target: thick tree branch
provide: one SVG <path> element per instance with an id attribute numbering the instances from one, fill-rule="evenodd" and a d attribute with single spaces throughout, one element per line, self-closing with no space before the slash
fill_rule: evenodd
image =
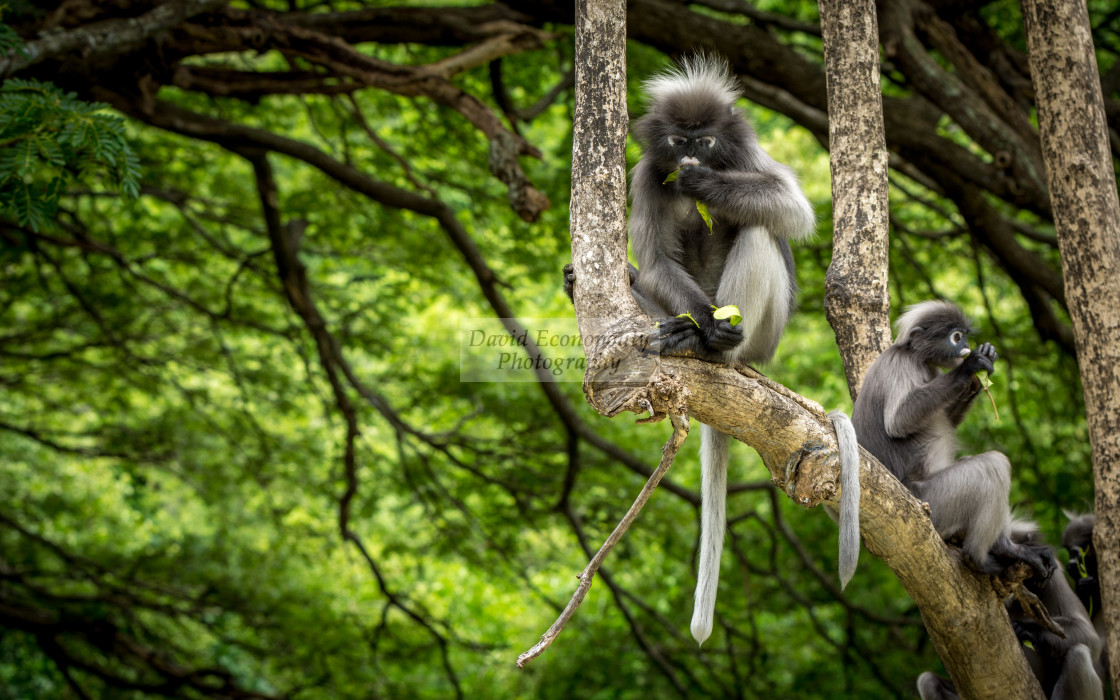
<path id="1" fill-rule="evenodd" d="M 156 34 L 174 27 L 190 17 L 225 5 L 230 0 L 179 0 L 160 4 L 145 14 L 134 18 L 108 20 L 88 26 L 48 35 L 0 58 L 0 79 L 41 62 L 67 54 L 78 53 L 84 61 L 101 56 L 125 53 L 139 47 Z"/>

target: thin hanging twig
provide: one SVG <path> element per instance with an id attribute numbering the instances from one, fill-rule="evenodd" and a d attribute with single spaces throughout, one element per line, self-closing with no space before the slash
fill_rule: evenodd
<path id="1" fill-rule="evenodd" d="M 580 582 L 570 601 L 558 618 L 535 645 L 517 658 L 517 667 L 522 668 L 538 656 L 551 645 L 582 602 L 590 588 L 594 577 L 607 555 L 634 521 L 673 462 L 689 431 L 688 417 L 681 415 L 669 415 L 674 431 L 663 447 L 663 456 L 658 467 L 649 478 L 629 510 L 582 572 L 577 576 Z"/>

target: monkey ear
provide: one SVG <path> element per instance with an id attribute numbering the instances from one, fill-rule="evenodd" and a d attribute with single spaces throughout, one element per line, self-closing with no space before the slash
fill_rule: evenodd
<path id="1" fill-rule="evenodd" d="M 905 340 L 909 341 L 913 339 L 925 330 L 920 326 L 915 326 L 910 329 L 908 336 Z"/>

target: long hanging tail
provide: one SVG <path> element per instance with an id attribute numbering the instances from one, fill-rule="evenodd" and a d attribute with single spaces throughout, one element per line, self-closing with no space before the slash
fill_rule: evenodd
<path id="1" fill-rule="evenodd" d="M 698 580 L 695 596 L 694 612 L 690 627 L 692 635 L 700 645 L 709 637 L 713 628 L 714 610 L 718 584 L 718 578 L 726 521 L 727 472 L 729 437 L 713 428 L 702 424 L 700 433 L 702 482 L 701 487 L 701 533 Z"/>
<path id="2" fill-rule="evenodd" d="M 857 567 L 860 547 L 859 503 L 860 499 L 859 466 L 859 457 L 858 444 L 853 425 L 847 415 L 839 411 L 834 411 L 828 414 L 837 436 L 841 465 L 841 495 L 839 513 L 839 576 L 842 589 L 846 586 L 854 574 Z"/>

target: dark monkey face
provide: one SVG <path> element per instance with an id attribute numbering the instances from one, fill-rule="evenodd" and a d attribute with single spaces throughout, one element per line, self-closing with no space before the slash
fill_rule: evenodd
<path id="1" fill-rule="evenodd" d="M 716 170 L 741 170 L 746 168 L 746 147 L 755 137 L 753 131 L 735 108 L 727 103 L 714 100 L 705 102 L 690 94 L 656 102 L 649 113 L 635 124 L 635 132 L 644 149 L 644 157 L 652 158 L 659 172 L 665 175 L 686 165 L 703 166 Z"/>
<path id="2" fill-rule="evenodd" d="M 971 352 L 968 342 L 968 335 L 975 332 L 968 320 L 958 309 L 946 305 L 916 319 L 908 334 L 910 350 L 924 362 L 942 367 L 953 367 L 962 363 Z"/>

